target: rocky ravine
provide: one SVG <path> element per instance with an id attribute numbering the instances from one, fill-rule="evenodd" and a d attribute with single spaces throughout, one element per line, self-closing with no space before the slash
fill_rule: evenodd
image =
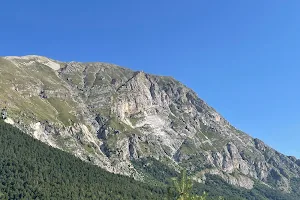
<path id="1" fill-rule="evenodd" d="M 178 169 L 183 167 L 189 170 L 197 181 L 205 181 L 205 174 L 216 174 L 233 185 L 251 189 L 256 179 L 284 191 L 289 192 L 290 178 L 300 176 L 300 162 L 295 158 L 286 156 L 265 145 L 262 141 L 252 138 L 229 124 L 225 119 L 198 97 L 192 90 L 170 77 L 162 77 L 134 71 L 114 65 L 103 63 L 85 63 L 71 62 L 65 63 L 39 56 L 26 56 L 22 57 L 6 57 L 0 58 L 0 103 L 2 107 L 7 107 L 9 117 L 8 121 L 34 137 L 52 146 L 74 154 L 84 160 L 97 165 L 111 172 L 124 174 L 143 180 L 143 176 L 136 171 L 131 163 L 133 159 L 152 157 Z"/>

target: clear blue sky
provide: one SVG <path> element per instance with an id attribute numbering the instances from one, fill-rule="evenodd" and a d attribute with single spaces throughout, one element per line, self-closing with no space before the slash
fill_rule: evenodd
<path id="1" fill-rule="evenodd" d="M 113 0 L 109 1 L 93 0 L 80 1 L 58 0 L 45 1 L 35 0 L 20 1 L 12 0 L 3 0 L 0 6 L 1 27 L 0 32 L 0 55 L 20 55 L 35 54 L 47 56 L 61 61 L 103 61 L 117 64 L 137 70 L 143 70 L 150 73 L 173 76 L 197 92 L 199 96 L 211 105 L 231 122 L 235 126 L 243 130 L 254 137 L 258 137 L 274 148 L 288 155 L 294 155 L 300 158 L 300 77 L 300 0 L 283 1 L 279 0 L 224 1 L 198 0 L 181 1 L 177 0 Z"/>

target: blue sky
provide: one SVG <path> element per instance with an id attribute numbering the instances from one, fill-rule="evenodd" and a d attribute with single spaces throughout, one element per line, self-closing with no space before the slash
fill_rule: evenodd
<path id="1" fill-rule="evenodd" d="M 300 158 L 300 105 L 299 80 L 300 70 L 300 1 L 296 0 L 283 1 L 275 0 L 230 1 L 190 0 L 185 1 L 173 0 L 153 0 L 149 1 L 135 0 L 116 0 L 106 1 L 100 0 L 72 1 L 66 0 L 62 1 L 54 0 L 50 1 L 30 0 L 25 1 L 17 0 L 1 0 L 0 13 L 1 24 L 0 35 L 0 55 L 20 55 L 35 54 L 47 56 L 61 61 L 100 61 L 113 63 L 130 68 L 156 74 L 173 76 L 197 92 L 199 96 L 224 116 L 235 126 L 253 136 L 261 139 L 274 148 L 288 155 L 294 155 Z"/>

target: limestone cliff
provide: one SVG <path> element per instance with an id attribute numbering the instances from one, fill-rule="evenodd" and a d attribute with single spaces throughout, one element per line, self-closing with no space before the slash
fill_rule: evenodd
<path id="1" fill-rule="evenodd" d="M 170 77 L 157 76 L 131 70 L 107 63 L 95 63 L 61 62 L 39 56 L 25 56 L 23 57 L 8 57 L 0 58 L 0 103 L 2 107 L 7 107 L 10 122 L 34 137 L 50 145 L 71 153 L 86 161 L 97 165 L 111 172 L 133 176 L 138 179 L 143 179 L 143 175 L 134 168 L 131 161 L 141 158 L 153 157 L 158 160 L 162 160 L 177 169 L 184 168 L 188 170 L 198 182 L 205 181 L 205 174 L 217 174 L 229 183 L 238 186 L 251 189 L 256 179 L 286 192 L 290 191 L 289 180 L 293 177 L 300 177 L 299 161 L 295 158 L 286 156 L 265 145 L 262 141 L 253 138 L 232 126 L 219 114 L 196 95 L 192 90 Z"/>

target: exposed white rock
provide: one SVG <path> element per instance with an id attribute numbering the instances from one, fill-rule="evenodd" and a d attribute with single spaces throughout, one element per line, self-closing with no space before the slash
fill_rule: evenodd
<path id="1" fill-rule="evenodd" d="M 33 130 L 33 137 L 47 144 L 48 144 L 53 147 L 59 148 L 60 147 L 56 145 L 56 144 L 51 136 L 47 135 L 44 130 L 40 122 L 35 123 L 31 124 L 30 125 L 30 126 Z"/>
<path id="2" fill-rule="evenodd" d="M 48 58 L 42 56 L 32 55 L 29 55 L 25 56 L 21 56 L 19 57 L 15 56 L 11 56 L 3 57 L 10 60 L 27 60 L 27 62 L 23 62 L 21 61 L 24 65 L 30 65 L 34 63 L 35 62 L 37 62 L 47 66 L 56 71 L 60 69 L 60 64 L 59 64 L 52 60 Z"/>
<path id="3" fill-rule="evenodd" d="M 10 118 L 7 118 L 3 121 L 9 124 L 14 125 L 14 121 Z"/>

